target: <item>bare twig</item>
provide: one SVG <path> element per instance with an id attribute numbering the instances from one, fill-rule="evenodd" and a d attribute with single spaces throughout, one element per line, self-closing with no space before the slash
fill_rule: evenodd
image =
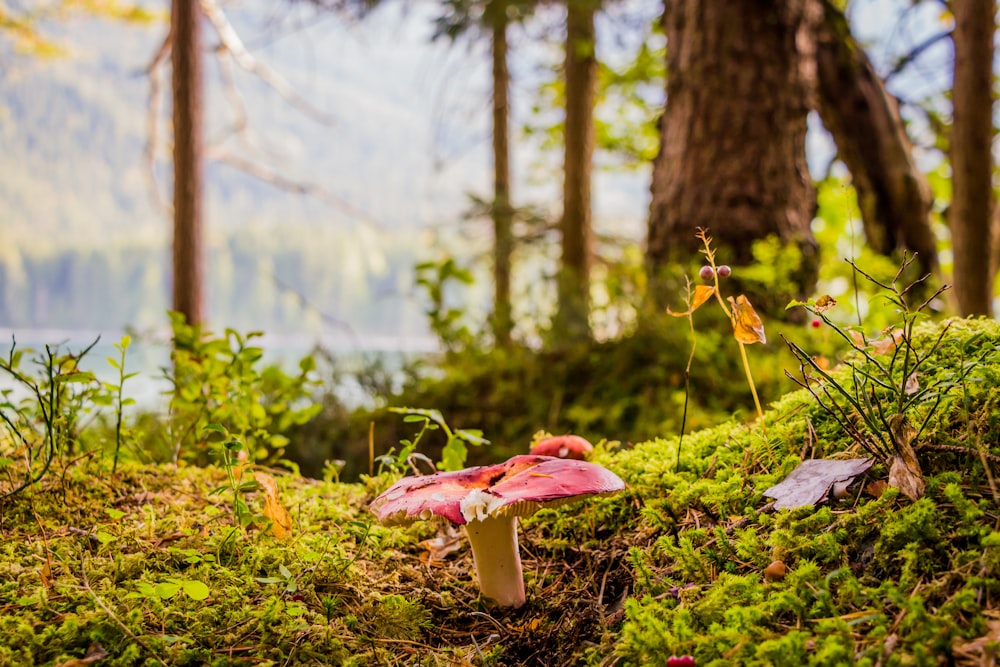
<path id="1" fill-rule="evenodd" d="M 245 46 L 239 35 L 229 21 L 216 0 L 200 0 L 202 11 L 212 24 L 220 38 L 221 45 L 241 68 L 257 76 L 293 106 L 318 122 L 329 125 L 336 121 L 333 116 L 313 105 L 295 91 L 287 81 L 253 56 Z"/>
<path id="2" fill-rule="evenodd" d="M 251 161 L 239 156 L 226 153 L 222 153 L 212 156 L 215 160 L 240 170 L 260 180 L 276 187 L 293 193 L 311 196 L 347 214 L 376 228 L 382 228 L 377 220 L 346 200 L 317 184 L 304 182 L 285 177 L 277 171 Z"/>

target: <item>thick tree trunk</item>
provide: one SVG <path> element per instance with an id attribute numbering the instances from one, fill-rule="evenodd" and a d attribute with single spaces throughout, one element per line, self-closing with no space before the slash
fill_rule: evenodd
<path id="1" fill-rule="evenodd" d="M 513 326 L 511 300 L 511 268 L 513 248 L 512 210 L 510 188 L 509 110 L 509 73 L 507 61 L 507 20 L 504 12 L 500 11 L 494 19 L 492 42 L 493 70 L 493 141 L 495 186 L 493 208 L 494 238 L 494 273 L 495 285 L 493 330 L 496 345 L 503 347 L 509 344 Z"/>
<path id="2" fill-rule="evenodd" d="M 665 4 L 664 23 L 667 36 L 667 102 L 661 122 L 660 152 L 655 161 L 646 256 L 651 282 L 650 295 L 657 306 L 676 305 L 678 284 L 666 280 L 669 266 L 693 263 L 701 246 L 695 232 L 702 227 L 715 239 L 719 261 L 736 265 L 752 263 L 751 242 L 774 235 L 784 244 L 795 244 L 802 252 L 801 261 L 790 277 L 796 283 L 788 294 L 753 294 L 767 311 L 783 310 L 789 297 L 805 295 L 813 286 L 817 272 L 816 244 L 809 227 L 815 207 L 815 194 L 807 169 L 804 146 L 808 101 L 801 40 L 805 37 L 804 0 L 668 0 Z"/>
<path id="3" fill-rule="evenodd" d="M 815 8 L 816 78 L 817 105 L 823 123 L 833 136 L 841 159 L 850 171 L 868 243 L 877 252 L 888 255 L 903 249 L 918 253 L 918 264 L 924 274 L 937 270 L 936 240 L 930 224 L 931 192 L 925 176 L 917 169 L 912 156 L 912 149 L 896 101 L 888 92 L 864 51 L 852 36 L 845 15 L 828 0 L 809 0 L 821 6 Z"/>
<path id="4" fill-rule="evenodd" d="M 174 230 L 173 249 L 173 309 L 184 315 L 189 324 L 200 324 L 203 318 L 202 243 L 202 75 L 200 45 L 200 13 L 198 0 L 173 0 L 171 15 L 172 45 L 174 194 L 173 199 Z"/>
<path id="5" fill-rule="evenodd" d="M 991 315 L 995 269 L 994 254 L 995 235 L 991 229 L 993 203 L 992 177 L 993 93 L 992 72 L 996 6 L 994 0 L 961 0 L 951 4 L 955 19 L 954 43 L 955 53 L 953 88 L 953 123 L 950 141 L 950 155 L 952 167 L 953 197 L 949 213 L 954 259 L 954 283 L 956 299 L 962 315 Z"/>
<path id="6" fill-rule="evenodd" d="M 594 132 L 593 110 L 595 104 L 597 65 L 595 50 L 596 37 L 594 20 L 597 6 L 595 0 L 569 0 L 567 7 L 565 70 L 566 101 L 563 212 L 560 226 L 562 237 L 562 256 L 558 279 L 558 309 L 555 329 L 559 338 L 580 339 L 589 337 L 589 303 L 591 250 L 591 185 Z"/>

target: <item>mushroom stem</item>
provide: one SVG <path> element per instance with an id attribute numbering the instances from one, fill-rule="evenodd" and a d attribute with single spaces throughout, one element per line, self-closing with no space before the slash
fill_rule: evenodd
<path id="1" fill-rule="evenodd" d="M 493 600 L 501 606 L 519 607 L 526 602 L 522 568 L 519 552 L 517 529 L 517 520 L 516 516 L 500 517 L 487 516 L 481 520 L 470 521 L 465 525 L 471 546 L 478 579 L 482 595 Z"/>

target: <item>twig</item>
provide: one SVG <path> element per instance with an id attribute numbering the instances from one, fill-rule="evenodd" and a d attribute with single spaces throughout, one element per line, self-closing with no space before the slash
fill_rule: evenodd
<path id="1" fill-rule="evenodd" d="M 218 4 L 215 0 L 200 0 L 202 11 L 212 24 L 220 38 L 221 45 L 241 68 L 257 76 L 287 101 L 303 113 L 324 124 L 332 124 L 336 121 L 333 116 L 311 104 L 296 92 L 288 82 L 275 72 L 259 61 L 250 53 Z"/>

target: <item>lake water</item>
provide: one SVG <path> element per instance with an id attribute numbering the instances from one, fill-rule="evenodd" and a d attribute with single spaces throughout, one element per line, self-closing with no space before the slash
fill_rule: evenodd
<path id="1" fill-rule="evenodd" d="M 368 336 L 360 337 L 337 335 L 313 337 L 266 335 L 252 340 L 250 344 L 264 350 L 261 367 L 278 364 L 289 373 L 297 373 L 299 359 L 320 349 L 331 357 L 341 373 L 341 378 L 334 389 L 344 403 L 352 407 L 363 404 L 369 397 L 351 376 L 351 371 L 376 361 L 381 362 L 386 372 L 398 372 L 406 361 L 438 350 L 436 339 L 429 337 Z M 33 375 L 41 371 L 41 367 L 30 365 L 28 360 L 45 357 L 45 345 L 58 346 L 61 353 L 78 353 L 97 340 L 95 345 L 81 362 L 81 369 L 93 372 L 103 382 L 118 382 L 118 372 L 108 361 L 108 357 L 118 360 L 119 353 L 114 346 L 126 333 L 122 331 L 77 331 L 0 329 L 0 357 L 7 359 L 14 340 L 18 350 L 34 350 L 22 361 L 21 370 Z M 125 372 L 139 374 L 124 384 L 124 396 L 135 399 L 138 408 L 155 410 L 164 406 L 170 385 L 164 374 L 169 364 L 170 341 L 168 333 L 157 334 L 134 334 L 126 355 Z M 16 383 L 6 374 L 0 371 L 0 388 L 13 387 Z M 329 383 L 332 378 L 320 376 L 320 380 Z"/>

